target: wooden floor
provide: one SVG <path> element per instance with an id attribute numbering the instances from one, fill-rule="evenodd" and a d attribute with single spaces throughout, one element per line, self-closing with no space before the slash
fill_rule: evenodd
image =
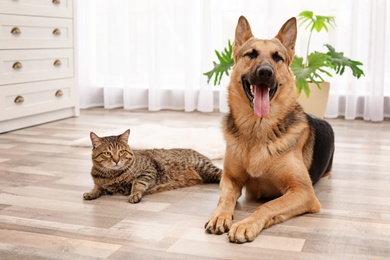
<path id="1" fill-rule="evenodd" d="M 243 244 L 230 244 L 226 235 L 212 235 L 205 233 L 203 226 L 216 207 L 219 196 L 218 184 L 202 185 L 146 196 L 139 205 L 128 204 L 124 195 L 106 196 L 93 201 L 83 201 L 82 194 L 92 188 L 92 180 L 89 174 L 91 165 L 90 148 L 69 146 L 74 140 L 88 136 L 90 131 L 101 133 L 127 126 L 154 123 L 170 126 L 219 126 L 222 115 L 218 113 L 205 114 L 167 111 L 157 112 L 92 109 L 81 111 L 81 116 L 12 132 L 0 134 L 0 259 L 248 259 L 390 259 L 390 122 L 374 123 L 361 121 L 329 120 L 336 132 L 336 150 L 331 178 L 321 180 L 314 189 L 323 207 L 320 213 L 302 215 L 262 231 L 254 242 Z M 236 207 L 235 222 L 250 215 L 260 203 L 241 197 Z"/>

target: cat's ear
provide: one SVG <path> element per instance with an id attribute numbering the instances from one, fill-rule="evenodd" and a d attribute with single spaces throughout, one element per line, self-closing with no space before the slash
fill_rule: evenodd
<path id="1" fill-rule="evenodd" d="M 130 129 L 127 130 L 122 134 L 118 136 L 118 139 L 123 142 L 126 143 L 128 143 L 128 141 L 130 133 Z"/>
<path id="2" fill-rule="evenodd" d="M 90 134 L 90 138 L 92 143 L 93 148 L 95 148 L 99 146 L 102 142 L 102 139 L 95 134 L 96 133 L 91 132 Z"/>

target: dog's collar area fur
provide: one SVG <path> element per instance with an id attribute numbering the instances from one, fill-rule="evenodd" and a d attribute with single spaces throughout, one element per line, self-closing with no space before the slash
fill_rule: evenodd
<path id="1" fill-rule="evenodd" d="M 255 87 L 254 85 L 250 84 L 250 82 L 244 77 L 243 76 L 241 80 L 243 87 L 244 91 L 249 101 L 251 107 L 253 110 L 253 104 L 254 96 L 252 92 L 252 86 Z M 267 87 L 270 89 L 269 92 L 269 100 L 271 101 L 274 96 L 276 92 L 278 87 L 278 83 L 276 83 L 273 87 L 269 87 L 264 84 L 263 83 L 262 87 Z"/>

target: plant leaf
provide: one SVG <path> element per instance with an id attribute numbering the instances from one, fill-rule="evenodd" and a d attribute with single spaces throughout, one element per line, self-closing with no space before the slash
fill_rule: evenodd
<path id="1" fill-rule="evenodd" d="M 345 72 L 345 67 L 349 67 L 352 71 L 354 77 L 360 78 L 360 76 L 365 75 L 363 71 L 359 66 L 363 65 L 361 62 L 349 59 L 348 57 L 345 57 L 343 52 L 336 52 L 335 48 L 328 44 L 325 44 L 329 51 L 327 52 L 329 63 L 331 64 L 331 68 L 335 70 L 337 74 L 341 75 Z"/>
<path id="2" fill-rule="evenodd" d="M 331 66 L 328 60 L 328 55 L 323 53 L 313 52 L 308 57 L 308 62 L 306 66 L 304 63 L 302 57 L 295 56 L 290 66 L 290 67 L 293 72 L 295 76 L 296 86 L 298 90 L 298 94 L 304 91 L 308 98 L 310 94 L 310 90 L 308 84 L 308 80 L 314 83 L 320 88 L 318 82 L 323 82 L 324 80 L 322 77 L 321 72 L 331 77 L 331 74 L 323 68 Z"/>
<path id="3" fill-rule="evenodd" d="M 298 25 L 301 26 L 306 23 L 306 25 L 305 29 L 311 31 L 315 30 L 318 32 L 322 31 L 323 29 L 327 31 L 329 26 L 334 27 L 335 27 L 336 23 L 335 22 L 335 18 L 332 16 L 326 16 L 316 15 L 311 11 L 302 11 L 298 16 L 298 20 L 302 22 Z"/>
<path id="4" fill-rule="evenodd" d="M 214 75 L 214 83 L 213 81 L 214 86 L 220 85 L 222 77 L 224 74 L 229 75 L 230 68 L 234 65 L 234 60 L 232 56 L 232 44 L 229 39 L 228 42 L 228 46 L 221 52 L 217 52 L 219 51 L 215 50 L 215 53 L 218 59 L 219 63 L 218 63 L 214 61 L 213 64 L 213 69 L 207 72 L 203 73 L 203 75 L 206 75 L 208 79 L 207 82 L 208 84 L 213 77 Z"/>

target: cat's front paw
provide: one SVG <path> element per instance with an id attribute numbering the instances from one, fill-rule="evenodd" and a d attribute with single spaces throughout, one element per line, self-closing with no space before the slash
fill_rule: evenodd
<path id="1" fill-rule="evenodd" d="M 138 203 L 140 202 L 142 197 L 142 193 L 140 192 L 135 192 L 137 193 L 133 193 L 129 195 L 128 199 L 129 203 Z"/>
<path id="2" fill-rule="evenodd" d="M 86 200 L 92 200 L 97 198 L 100 197 L 95 194 L 97 193 L 92 192 L 86 192 L 83 194 L 83 198 Z"/>

